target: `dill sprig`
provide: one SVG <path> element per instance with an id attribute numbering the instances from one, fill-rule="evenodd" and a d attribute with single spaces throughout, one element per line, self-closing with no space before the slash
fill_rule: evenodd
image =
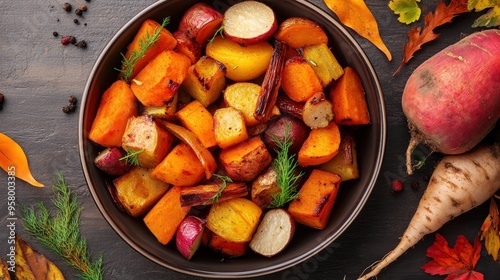
<path id="1" fill-rule="evenodd" d="M 102 253 L 96 261 L 92 262 L 85 238 L 80 235 L 80 216 L 82 209 L 76 198 L 71 192 L 62 175 L 59 174 L 52 187 L 55 196 L 52 201 L 58 211 L 52 216 L 46 206 L 40 201 L 37 203 L 38 207 L 38 212 L 33 207 L 29 208 L 23 205 L 20 207 L 23 214 L 22 218 L 24 227 L 33 237 L 43 245 L 64 259 L 66 263 L 80 271 L 78 278 L 85 280 L 98 280 L 103 279 L 103 258 Z"/>
<path id="2" fill-rule="evenodd" d="M 144 38 L 140 38 L 139 42 L 140 50 L 133 50 L 128 58 L 121 52 L 122 58 L 122 68 L 116 70 L 120 71 L 122 75 L 122 79 L 127 82 L 130 82 L 130 76 L 132 75 L 135 65 L 139 59 L 141 59 L 146 53 L 159 39 L 161 30 L 170 23 L 170 17 L 167 17 L 162 20 L 161 28 L 156 28 L 152 34 L 146 33 L 146 36 Z"/>
<path id="3" fill-rule="evenodd" d="M 216 36 L 221 35 L 222 38 L 224 38 L 224 34 L 223 31 L 224 27 L 221 25 L 216 31 L 212 37 L 209 41 L 208 44 L 212 43 L 216 37 Z"/>
<path id="4" fill-rule="evenodd" d="M 226 188 L 228 182 L 233 182 L 231 178 L 230 177 L 217 174 L 213 174 L 213 176 L 217 177 L 218 179 L 222 180 L 222 182 L 217 193 L 212 196 L 209 200 L 210 202 L 210 200 L 215 203 L 216 202 L 217 202 L 225 188 Z"/>
<path id="5" fill-rule="evenodd" d="M 296 173 L 296 170 L 298 166 L 298 163 L 294 155 L 289 155 L 289 149 L 292 144 L 292 141 L 290 135 L 291 125 L 288 121 L 285 125 L 285 132 L 283 141 L 281 141 L 274 135 L 272 135 L 272 140 L 276 143 L 277 147 L 276 151 L 277 155 L 273 162 L 273 168 L 276 173 L 276 182 L 281 190 L 279 193 L 273 194 L 273 200 L 269 206 L 269 208 L 276 208 L 284 206 L 285 204 L 298 197 L 297 184 L 301 176 L 303 176 L 303 172 Z"/>
<path id="6" fill-rule="evenodd" d="M 127 151 L 126 149 L 127 154 L 119 159 L 120 160 L 124 160 L 129 164 L 134 166 L 138 166 L 140 165 L 138 157 L 144 150 L 140 150 L 136 151 L 132 149 L 128 149 Z"/>

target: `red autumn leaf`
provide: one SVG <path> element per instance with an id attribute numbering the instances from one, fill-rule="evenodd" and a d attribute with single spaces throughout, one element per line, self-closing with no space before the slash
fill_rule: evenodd
<path id="1" fill-rule="evenodd" d="M 497 261 L 499 256 L 500 244 L 500 214 L 496 203 L 494 198 L 491 198 L 490 206 L 488 215 L 484 221 L 480 229 L 480 240 L 483 241 L 488 254 L 492 256 L 493 260 Z"/>
<path id="2" fill-rule="evenodd" d="M 436 234 L 436 239 L 432 246 L 427 249 L 427 256 L 433 259 L 421 267 L 426 273 L 433 275 L 447 275 L 446 280 L 483 280 L 483 274 L 473 271 L 480 257 L 481 245 L 478 238 L 476 238 L 473 245 L 462 235 L 458 236 L 454 247 L 450 248 L 445 238 L 439 234 Z"/>
<path id="3" fill-rule="evenodd" d="M 420 49 L 422 45 L 437 38 L 440 35 L 433 32 L 434 29 L 439 26 L 449 22 L 457 15 L 462 13 L 469 12 L 467 5 L 468 0 L 452 0 L 448 6 L 441 0 L 438 4 L 434 13 L 430 12 L 424 17 L 424 25 L 423 29 L 419 27 L 412 28 L 408 33 L 409 42 L 404 45 L 404 56 L 400 65 L 393 75 L 396 75 L 407 62 L 413 57 L 414 53 Z"/>

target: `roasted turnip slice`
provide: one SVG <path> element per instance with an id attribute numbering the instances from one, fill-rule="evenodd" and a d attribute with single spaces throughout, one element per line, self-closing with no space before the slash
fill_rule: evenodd
<path id="1" fill-rule="evenodd" d="M 109 147 L 99 153 L 94 160 L 94 164 L 101 170 L 106 173 L 113 176 L 117 176 L 122 174 L 126 172 L 130 166 L 125 160 L 120 160 L 127 154 L 122 148 L 116 147 Z"/>
<path id="2" fill-rule="evenodd" d="M 254 1 L 244 1 L 230 7 L 224 14 L 223 24 L 224 36 L 233 41 L 242 44 L 254 44 L 269 39 L 277 29 L 278 26 L 276 17 L 272 9 L 268 6 L 260 2 Z"/>
<path id="3" fill-rule="evenodd" d="M 284 209 L 280 208 L 276 208 L 269 211 L 264 215 L 263 219 L 259 225 L 257 230 L 250 242 L 249 246 L 254 252 L 267 257 L 271 257 L 282 251 L 289 243 L 294 235 L 295 227 L 295 222 L 292 216 Z"/>
<path id="4" fill-rule="evenodd" d="M 177 229 L 176 236 L 176 245 L 179 251 L 186 259 L 190 260 L 200 246 L 203 234 L 205 228 L 206 220 L 200 218 L 195 216 L 187 216 L 181 223 Z"/>

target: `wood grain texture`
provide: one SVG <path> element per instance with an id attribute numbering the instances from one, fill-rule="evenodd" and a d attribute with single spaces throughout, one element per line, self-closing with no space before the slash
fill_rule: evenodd
<path id="1" fill-rule="evenodd" d="M 79 25 L 73 24 L 74 14 L 64 12 L 60 1 L 12 1 L 0 0 L 0 90 L 5 96 L 6 100 L 0 114 L 0 130 L 15 140 L 25 149 L 35 178 L 48 186 L 58 172 L 62 173 L 76 194 L 84 209 L 82 213 L 82 233 L 86 238 L 94 256 L 103 251 L 106 279 L 202 279 L 171 271 L 148 260 L 125 243 L 111 228 L 98 210 L 87 188 L 81 167 L 78 152 L 78 111 L 72 114 L 63 114 L 62 107 L 68 103 L 67 95 L 76 95 L 80 101 L 88 75 L 100 52 L 112 37 L 129 19 L 155 1 L 151 0 L 128 1 L 124 0 L 91 1 Z M 385 56 L 369 42 L 354 34 L 375 67 L 384 92 L 387 112 L 388 132 L 386 157 L 377 184 L 364 208 L 344 234 L 316 256 L 287 270 L 257 279 L 345 279 L 356 279 L 368 265 L 380 258 L 396 245 L 416 207 L 426 184 L 424 177 L 430 173 L 437 156 L 431 156 L 429 164 L 410 177 L 404 173 L 404 154 L 409 136 L 399 100 L 406 80 L 413 69 L 433 54 L 460 39 L 463 33 L 470 33 L 474 15 L 465 15 L 456 18 L 453 23 L 439 29 L 440 37 L 434 42 L 425 45 L 396 77 L 392 76 L 402 57 L 402 46 L 407 41 L 406 33 L 412 26 L 400 24 L 387 6 L 387 1 L 366 0 L 379 23 L 380 33 L 393 55 L 393 62 L 388 62 Z M 424 273 L 419 267 L 428 261 L 424 251 L 435 241 L 431 234 L 380 274 L 378 279 L 437 279 Z M 458 234 L 464 234 L 470 241 L 474 238 L 489 209 L 486 204 L 448 223 L 440 231 L 452 244 Z M 50 188 L 34 188 L 21 181 L 16 182 L 16 202 L 28 205 L 39 199 L 49 205 L 52 193 Z M 7 179 L 2 172 L 0 179 L 0 256 L 5 258 L 7 252 Z M 26 235 L 19 220 L 16 231 L 36 249 L 45 254 L 59 266 L 68 279 L 73 279 L 76 272 L 51 253 Z M 497 279 L 500 274 L 500 264 L 483 254 L 476 269 L 485 274 L 485 279 Z M 83 50 L 72 46 L 63 47 L 51 33 L 54 31 L 88 41 L 88 48 Z M 397 195 L 391 193 L 390 182 L 395 178 L 402 180 L 407 188 Z M 423 1 L 430 12 L 436 1 Z M 419 182 L 420 188 L 414 191 L 409 185 L 414 181 Z M 326 10 L 322 0 L 312 0 L 313 3 Z M 71 2 L 75 8 L 85 1 L 79 0 Z M 417 153 L 426 154 L 426 149 L 420 147 Z"/>

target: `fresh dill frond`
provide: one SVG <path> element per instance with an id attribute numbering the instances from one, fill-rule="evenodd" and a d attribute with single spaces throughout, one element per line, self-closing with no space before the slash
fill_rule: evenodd
<path id="1" fill-rule="evenodd" d="M 230 177 L 217 174 L 213 174 L 213 176 L 217 177 L 218 179 L 222 180 L 222 182 L 217 193 L 212 196 L 209 200 L 210 201 L 214 202 L 214 203 L 218 201 L 218 200 L 222 194 L 222 193 L 226 187 L 228 182 L 230 183 L 233 182 L 231 178 Z"/>
<path id="2" fill-rule="evenodd" d="M 132 74 L 134 70 L 135 65 L 139 59 L 141 59 L 152 46 L 159 40 L 160 34 L 162 29 L 167 26 L 170 22 L 170 17 L 163 18 L 163 20 L 160 28 L 156 28 L 152 34 L 146 33 L 146 36 L 144 38 L 140 38 L 139 43 L 140 50 L 133 50 L 128 58 L 121 52 L 122 58 L 122 65 L 121 69 L 115 69 L 121 72 L 121 77 L 123 81 L 129 82 Z"/>
<path id="3" fill-rule="evenodd" d="M 132 149 L 128 149 L 130 150 L 126 150 L 127 154 L 118 160 L 124 160 L 129 164 L 135 166 L 140 166 L 138 156 L 145 150 L 141 150 L 135 151 Z"/>
<path id="4" fill-rule="evenodd" d="M 217 35 L 221 35 L 222 38 L 224 38 L 224 34 L 223 33 L 224 27 L 221 25 L 216 31 L 212 37 L 209 41 L 208 44 L 212 43 L 215 39 Z"/>
<path id="5" fill-rule="evenodd" d="M 102 280 L 104 275 L 103 266 L 103 257 L 101 253 L 98 258 L 92 263 L 86 240 L 80 235 L 80 216 L 82 209 L 75 196 L 71 192 L 62 175 L 59 174 L 52 187 L 55 196 L 52 201 L 57 210 L 53 216 L 46 206 L 40 200 L 37 204 L 38 211 L 33 207 L 29 208 L 22 204 L 20 208 L 23 214 L 22 219 L 25 230 L 43 245 L 64 259 L 66 263 L 75 268 L 81 272 L 77 277 L 84 280 Z"/>
<path id="6" fill-rule="evenodd" d="M 297 184 L 304 173 L 302 172 L 297 173 L 298 163 L 294 155 L 289 155 L 289 149 L 292 144 L 292 141 L 290 135 L 291 125 L 289 121 L 285 125 L 285 132 L 283 141 L 281 141 L 274 135 L 272 135 L 272 140 L 276 143 L 277 147 L 276 151 L 277 155 L 273 162 L 273 168 L 276 173 L 276 182 L 281 190 L 280 192 L 273 195 L 273 200 L 269 206 L 269 208 L 276 208 L 284 206 L 285 204 L 298 197 Z"/>

